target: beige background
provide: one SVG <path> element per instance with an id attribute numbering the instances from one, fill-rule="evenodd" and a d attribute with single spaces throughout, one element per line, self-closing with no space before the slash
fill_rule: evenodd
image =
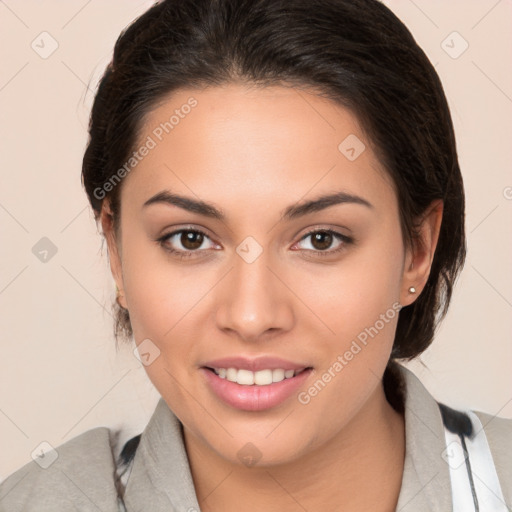
<path id="1" fill-rule="evenodd" d="M 119 32 L 152 3 L 148 1 L 33 1 L 0 0 L 0 142 L 1 168 L 0 211 L 0 325 L 1 341 L 0 384 L 0 480 L 31 459 L 31 453 L 45 440 L 54 447 L 95 426 L 123 427 L 125 438 L 140 432 L 148 420 L 159 397 L 129 346 L 116 355 L 109 307 L 114 294 L 105 253 L 80 182 L 81 161 L 85 145 L 88 115 L 97 80 L 107 63 Z M 512 2 L 504 0 L 455 1 L 389 0 L 385 3 L 403 20 L 433 62 L 445 86 L 455 125 L 467 196 L 468 260 L 457 288 L 451 309 L 432 347 L 419 360 L 409 365 L 437 398 L 457 407 L 468 407 L 512 418 L 512 174 L 512 55 Z M 31 251 L 43 236 L 51 240 L 58 251 L 44 263 Z M 50 50 L 57 43 L 56 51 L 45 59 L 39 53 Z M 470 45 L 458 58 L 451 58 L 465 46 L 464 40 Z"/>

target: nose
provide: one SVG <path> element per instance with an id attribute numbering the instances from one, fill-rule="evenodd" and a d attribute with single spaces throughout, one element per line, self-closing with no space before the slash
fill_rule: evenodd
<path id="1" fill-rule="evenodd" d="M 294 320 L 292 299 L 293 295 L 286 285 L 286 277 L 280 271 L 280 267 L 270 262 L 264 250 L 255 261 L 249 262 L 235 254 L 233 260 L 233 267 L 218 288 L 219 294 L 216 313 L 216 321 L 219 329 L 236 336 L 246 342 L 261 341 L 292 328 Z"/>

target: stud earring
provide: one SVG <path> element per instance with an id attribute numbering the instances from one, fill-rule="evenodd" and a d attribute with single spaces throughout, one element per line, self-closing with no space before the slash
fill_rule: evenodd
<path id="1" fill-rule="evenodd" d="M 415 287 L 412 286 L 408 289 L 409 293 L 413 294 L 417 292 L 416 291 Z"/>

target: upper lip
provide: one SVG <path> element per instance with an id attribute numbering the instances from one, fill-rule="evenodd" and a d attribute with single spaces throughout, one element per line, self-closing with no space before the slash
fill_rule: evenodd
<path id="1" fill-rule="evenodd" d="M 297 363 L 277 357 L 269 356 L 263 356 L 255 358 L 251 358 L 242 356 L 237 356 L 233 357 L 228 357 L 212 360 L 205 363 L 201 366 L 211 368 L 232 368 L 249 370 L 254 372 L 266 369 L 302 370 L 309 367 L 308 365 Z"/>

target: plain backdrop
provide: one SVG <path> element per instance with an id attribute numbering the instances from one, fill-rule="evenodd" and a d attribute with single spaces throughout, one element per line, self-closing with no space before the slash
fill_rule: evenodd
<path id="1" fill-rule="evenodd" d="M 88 116 L 98 78 L 111 57 L 112 47 L 122 29 L 151 5 L 152 1 L 118 0 L 68 0 L 64 1 L 0 0 L 0 227 L 0 325 L 1 347 L 0 370 L 0 480 L 31 459 L 31 455 L 44 440 L 55 447 L 96 425 L 123 429 L 124 439 L 143 431 L 159 397 L 129 345 L 116 354 L 110 312 L 115 288 L 108 269 L 107 257 L 80 181 L 81 162 L 87 138 Z M 384 2 L 403 20 L 435 66 L 443 82 L 455 124 L 460 160 L 466 188 L 468 257 L 449 311 L 433 345 L 417 361 L 408 364 L 437 399 L 459 408 L 467 407 L 512 418 L 512 170 L 512 30 L 512 2 L 505 0 L 389 0 Z"/>

